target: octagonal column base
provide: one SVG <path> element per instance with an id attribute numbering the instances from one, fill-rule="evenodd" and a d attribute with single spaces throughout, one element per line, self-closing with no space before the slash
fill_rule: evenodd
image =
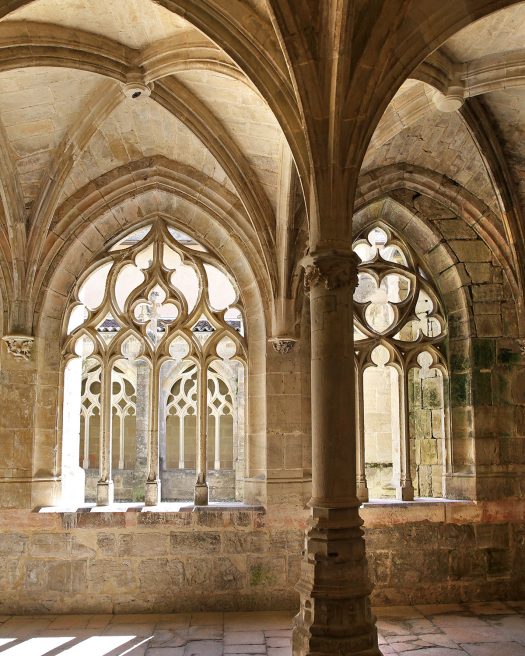
<path id="1" fill-rule="evenodd" d="M 314 507 L 306 542 L 306 549 L 299 582 L 297 586 L 301 600 L 300 612 L 294 619 L 293 640 L 293 656 L 381 656 L 377 641 L 375 618 L 371 611 L 369 597 L 371 587 L 369 582 L 363 535 L 356 499 L 355 506 L 344 508 L 330 508 Z"/>
<path id="2" fill-rule="evenodd" d="M 114 504 L 114 482 L 111 480 L 108 481 L 99 481 L 97 484 L 96 498 L 96 502 L 97 506 L 106 506 Z"/>
<path id="3" fill-rule="evenodd" d="M 146 481 L 145 492 L 145 506 L 155 506 L 159 504 L 161 500 L 161 481 L 158 479 L 150 481 Z"/>
<path id="4" fill-rule="evenodd" d="M 194 498 L 194 506 L 204 506 L 208 505 L 209 501 L 209 489 L 207 483 L 198 483 L 195 485 Z"/>

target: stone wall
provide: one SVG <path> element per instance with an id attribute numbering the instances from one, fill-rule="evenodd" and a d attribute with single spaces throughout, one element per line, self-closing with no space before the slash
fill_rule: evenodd
<path id="1" fill-rule="evenodd" d="M 295 608 L 299 602 L 293 586 L 298 579 L 306 515 L 301 510 L 287 516 L 258 509 L 229 508 L 153 512 L 136 509 L 113 513 L 92 511 L 69 513 L 4 510 L 0 512 L 0 613 L 93 612 L 126 612 Z M 377 604 L 424 603 L 520 598 L 525 592 L 525 507 L 520 504 L 437 502 L 426 504 L 366 504 L 362 511 L 365 522 L 370 573 L 375 585 L 372 601 Z"/>

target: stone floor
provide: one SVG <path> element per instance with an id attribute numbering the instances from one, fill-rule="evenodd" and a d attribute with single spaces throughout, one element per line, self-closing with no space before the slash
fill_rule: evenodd
<path id="1" fill-rule="evenodd" d="M 291 613 L 281 612 L 257 613 L 212 613 L 165 615 L 84 615 L 20 617 L 0 616 L 0 656 L 202 656 L 243 655 L 290 656 Z M 382 655 L 442 656 L 525 656 L 525 602 L 455 605 L 376 608 Z"/>

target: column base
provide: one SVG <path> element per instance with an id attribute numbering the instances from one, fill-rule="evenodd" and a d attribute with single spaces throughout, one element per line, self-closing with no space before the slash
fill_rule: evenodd
<path id="1" fill-rule="evenodd" d="M 366 483 L 358 483 L 357 486 L 357 496 L 358 500 L 362 503 L 368 502 L 369 500 L 369 491 L 367 486 Z"/>
<path id="2" fill-rule="evenodd" d="M 99 506 L 106 506 L 114 504 L 114 484 L 112 480 L 110 481 L 100 481 L 97 483 L 96 500 L 96 504 Z"/>
<path id="3" fill-rule="evenodd" d="M 358 499 L 351 507 L 332 508 L 313 507 L 300 580 L 296 587 L 300 594 L 301 603 L 300 612 L 294 619 L 293 640 L 293 655 L 299 656 L 381 656 L 378 646 L 375 619 L 371 612 L 369 597 L 371 589 L 368 574 L 361 519 L 358 512 Z"/>
<path id="4" fill-rule="evenodd" d="M 194 496 L 194 506 L 204 506 L 208 505 L 209 501 L 209 489 L 207 483 L 198 483 L 195 485 Z"/>
<path id="5" fill-rule="evenodd" d="M 396 487 L 396 499 L 406 501 L 413 501 L 415 497 L 414 489 L 412 485 L 405 485 L 400 487 Z"/>
<path id="6" fill-rule="evenodd" d="M 161 481 L 158 479 L 151 481 L 146 481 L 145 490 L 145 506 L 155 506 L 159 504 L 161 500 Z"/>

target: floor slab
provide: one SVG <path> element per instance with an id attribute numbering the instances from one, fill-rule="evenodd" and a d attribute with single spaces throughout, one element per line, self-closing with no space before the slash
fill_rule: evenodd
<path id="1" fill-rule="evenodd" d="M 0 616 L 0 656 L 291 656 L 292 612 L 246 612 L 234 613 L 99 615 Z M 379 643 L 383 656 L 525 656 L 525 602 L 490 602 L 475 604 L 457 604 L 376 608 Z"/>

